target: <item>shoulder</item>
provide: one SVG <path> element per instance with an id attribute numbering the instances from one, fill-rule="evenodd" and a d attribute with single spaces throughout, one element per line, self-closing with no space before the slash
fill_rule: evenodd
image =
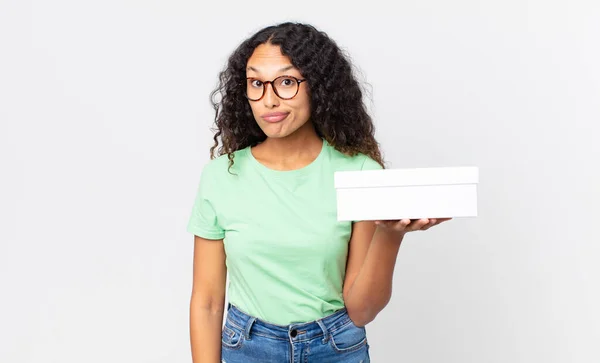
<path id="1" fill-rule="evenodd" d="M 221 180 L 227 179 L 233 176 L 236 172 L 240 170 L 246 162 L 247 154 L 247 149 L 241 149 L 233 153 L 234 160 L 234 164 L 230 169 L 230 160 L 228 154 L 221 155 L 207 162 L 202 169 L 202 177 L 207 178 Z"/>
<path id="2" fill-rule="evenodd" d="M 329 145 L 330 154 L 330 158 L 336 169 L 340 171 L 371 170 L 375 170 L 382 169 L 382 166 L 376 161 L 367 155 L 360 153 L 351 156 L 343 153 L 339 151 L 333 146 Z"/>

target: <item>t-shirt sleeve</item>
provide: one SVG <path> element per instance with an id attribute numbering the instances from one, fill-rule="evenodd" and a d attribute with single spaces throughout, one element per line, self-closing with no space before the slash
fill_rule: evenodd
<path id="1" fill-rule="evenodd" d="M 368 156 L 365 155 L 365 159 L 362 165 L 361 170 L 379 170 L 384 168 L 377 162 L 373 159 Z"/>
<path id="2" fill-rule="evenodd" d="M 208 239 L 222 239 L 226 236 L 224 230 L 219 224 L 215 207 L 215 198 L 217 195 L 217 188 L 216 190 L 217 180 L 206 165 L 203 169 L 192 210 L 187 227 L 187 231 L 197 236 Z"/>

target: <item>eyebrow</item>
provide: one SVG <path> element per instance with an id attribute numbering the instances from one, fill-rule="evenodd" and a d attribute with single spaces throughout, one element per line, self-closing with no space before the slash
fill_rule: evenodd
<path id="1" fill-rule="evenodd" d="M 280 69 L 279 72 L 283 72 L 296 68 L 292 65 L 290 65 Z M 257 72 L 255 73 L 259 73 L 261 72 L 257 69 L 251 66 L 250 65 L 247 69 L 247 70 Z"/>

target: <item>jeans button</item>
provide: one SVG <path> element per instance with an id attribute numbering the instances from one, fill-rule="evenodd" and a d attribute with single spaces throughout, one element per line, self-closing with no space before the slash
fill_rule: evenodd
<path id="1" fill-rule="evenodd" d="M 295 338 L 297 335 L 297 330 L 295 329 L 291 331 L 290 334 L 292 338 Z"/>

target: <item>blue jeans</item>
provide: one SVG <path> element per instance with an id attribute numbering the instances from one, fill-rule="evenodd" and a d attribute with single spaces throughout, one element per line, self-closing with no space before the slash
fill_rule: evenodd
<path id="1" fill-rule="evenodd" d="M 227 317 L 222 332 L 222 363 L 229 363 L 370 363 L 369 349 L 365 327 L 357 327 L 350 319 L 345 308 L 338 311 L 324 318 L 312 322 L 291 324 L 286 326 L 276 325 L 264 322 L 241 311 L 233 305 L 228 305 Z"/>

